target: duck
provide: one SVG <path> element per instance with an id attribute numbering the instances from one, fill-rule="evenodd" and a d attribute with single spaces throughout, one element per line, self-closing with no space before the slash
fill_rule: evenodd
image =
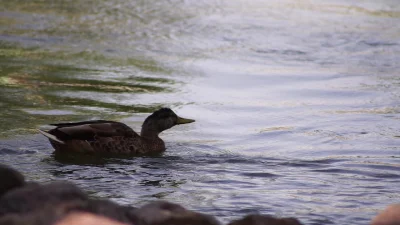
<path id="1" fill-rule="evenodd" d="M 131 155 L 156 154 L 164 152 L 166 149 L 164 141 L 158 135 L 165 130 L 169 129 L 176 125 L 193 123 L 196 120 L 180 117 L 169 108 L 161 108 L 147 117 L 143 123 L 140 135 L 131 128 L 125 124 L 120 122 L 104 120 L 94 120 L 78 122 L 49 124 L 56 127 L 47 131 L 38 129 L 39 132 L 48 138 L 56 153 L 61 152 L 67 153 L 72 152 L 95 154 L 116 154 Z"/>

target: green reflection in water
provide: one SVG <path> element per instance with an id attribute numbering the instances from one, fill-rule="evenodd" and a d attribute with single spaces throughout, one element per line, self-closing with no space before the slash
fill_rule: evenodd
<path id="1" fill-rule="evenodd" d="M 88 99 L 83 96 L 78 98 L 69 96 L 68 92 L 84 91 L 94 96 L 99 93 L 127 93 L 132 94 L 168 92 L 173 91 L 170 87 L 175 81 L 165 78 L 136 76 L 131 73 L 127 76 L 114 68 L 119 68 L 111 63 L 107 66 L 103 66 L 107 57 L 98 57 L 101 61 L 96 63 L 96 56 L 90 57 L 90 61 L 83 57 L 77 57 L 77 53 L 68 56 L 81 60 L 81 65 L 87 60 L 92 64 L 101 64 L 106 70 L 99 69 L 95 66 L 87 66 L 83 67 L 71 65 L 67 58 L 68 54 L 61 54 L 43 50 L 38 48 L 23 48 L 15 44 L 0 42 L 0 112 L 2 116 L 0 120 L 0 137 L 6 137 L 16 134 L 34 133 L 37 126 L 57 121 L 74 121 L 98 117 L 117 120 L 131 112 L 150 112 L 162 106 L 152 103 L 145 105 L 123 105 L 118 103 L 102 102 L 100 98 Z M 144 71 L 148 73 L 157 71 L 161 74 L 167 71 L 158 71 L 159 66 L 153 61 L 145 61 L 143 59 L 135 62 L 148 65 L 139 69 L 143 72 L 145 68 L 153 71 Z M 138 71 L 137 67 L 128 64 L 123 66 Z M 108 76 L 111 67 L 113 77 L 103 77 Z M 67 93 L 62 96 L 56 94 L 61 93 Z M 130 64 L 135 60 L 129 59 Z M 60 63 L 65 59 L 65 63 Z"/>
<path id="2" fill-rule="evenodd" d="M 135 112 L 150 112 L 164 105 L 156 101 L 135 104 L 135 97 L 143 93 L 158 94 L 175 91 L 176 81 L 171 77 L 178 72 L 178 68 L 171 69 L 153 58 L 145 50 L 151 47 L 162 48 L 151 44 L 168 38 L 168 29 L 154 30 L 154 24 L 162 24 L 166 21 L 178 21 L 189 14 L 170 13 L 157 3 L 142 0 L 117 2 L 113 1 L 84 1 L 80 0 L 62 1 L 49 1 L 0 0 L 1 9 L 0 32 L 0 114 L 0 137 L 8 137 L 17 133 L 23 134 L 37 132 L 33 130 L 41 125 L 57 121 L 73 121 L 97 118 L 112 119 L 118 120 Z M 114 96 L 122 93 L 132 102 L 123 104 Z M 85 93 L 80 96 L 75 93 Z"/>

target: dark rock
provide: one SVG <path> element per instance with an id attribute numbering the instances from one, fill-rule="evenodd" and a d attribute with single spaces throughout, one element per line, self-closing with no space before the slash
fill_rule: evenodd
<path id="1" fill-rule="evenodd" d="M 9 191 L 10 191 L 16 188 L 21 187 L 25 184 L 25 180 L 23 175 L 17 171 L 5 165 L 0 164 L 0 197 Z"/>
<path id="2" fill-rule="evenodd" d="M 230 222 L 228 225 L 302 225 L 297 219 L 293 218 L 275 218 L 271 216 L 254 214 L 256 215 L 248 215 L 241 219 Z"/>
<path id="3" fill-rule="evenodd" d="M 52 205 L 48 204 L 35 210 L 27 212 L 21 213 L 8 213 L 0 217 L 0 225 L 28 225 L 26 224 L 33 225 L 53 225 L 59 220 L 63 218 L 75 209 L 84 206 L 85 203 L 81 201 L 70 201 L 68 202 L 60 203 L 56 205 Z"/>
<path id="4" fill-rule="evenodd" d="M 66 203 L 78 200 L 87 201 L 88 199 L 87 195 L 75 185 L 71 183 L 67 182 L 58 181 L 48 184 L 40 185 L 35 183 L 31 183 L 19 188 L 9 191 L 0 197 L 0 216 L 9 213 L 28 213 L 33 211 L 38 210 L 48 205 L 57 206 L 57 204 Z"/>
<path id="5" fill-rule="evenodd" d="M 43 207 L 39 207 L 34 210 L 15 213 L 8 213 L 0 217 L 0 225 L 22 225 L 26 224 L 33 225 L 52 225 L 64 218 L 71 213 L 78 212 L 83 212 L 90 213 L 94 215 L 98 215 L 120 222 L 127 224 L 138 224 L 132 207 L 122 206 L 110 201 L 106 200 L 70 200 L 68 201 L 58 202 L 55 204 L 47 204 Z"/>
<path id="6" fill-rule="evenodd" d="M 200 213 L 188 210 L 181 206 L 177 204 L 170 203 L 165 201 L 156 201 L 143 206 L 135 211 L 135 213 L 140 225 L 218 225 L 220 224 L 214 217 Z"/>

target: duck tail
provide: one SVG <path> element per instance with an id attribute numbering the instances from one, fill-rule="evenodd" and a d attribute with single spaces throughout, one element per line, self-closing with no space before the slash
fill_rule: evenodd
<path id="1" fill-rule="evenodd" d="M 65 144 L 66 143 L 55 136 L 45 131 L 38 129 L 37 129 L 40 133 L 48 138 L 61 144 Z"/>

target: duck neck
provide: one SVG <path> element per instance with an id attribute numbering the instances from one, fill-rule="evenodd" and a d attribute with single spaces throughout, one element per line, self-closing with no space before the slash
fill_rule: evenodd
<path id="1" fill-rule="evenodd" d="M 143 126 L 141 132 L 141 136 L 148 139 L 159 139 L 158 134 L 159 136 L 159 132 L 155 129 L 153 127 Z"/>

